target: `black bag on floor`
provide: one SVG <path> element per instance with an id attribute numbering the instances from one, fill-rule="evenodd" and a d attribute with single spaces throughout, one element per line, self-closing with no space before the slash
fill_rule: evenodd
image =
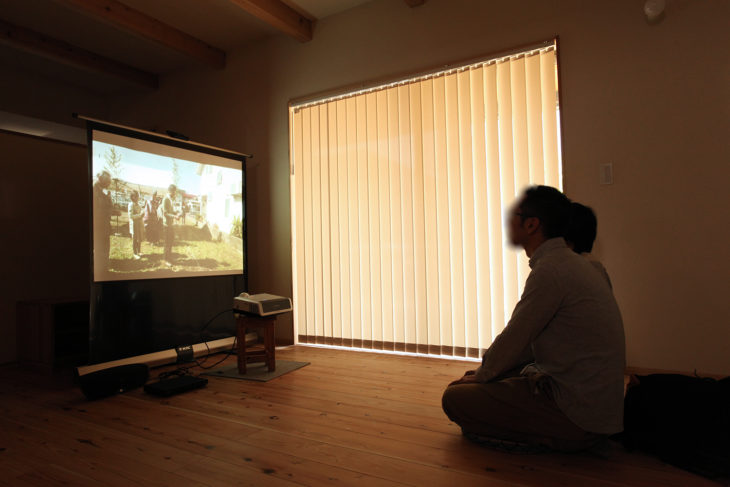
<path id="1" fill-rule="evenodd" d="M 658 456 L 662 461 L 712 479 L 730 477 L 730 376 L 721 380 L 673 374 L 653 374 L 637 377 L 639 384 L 629 387 L 625 399 L 624 432 L 617 436 L 628 450 L 636 449 Z"/>

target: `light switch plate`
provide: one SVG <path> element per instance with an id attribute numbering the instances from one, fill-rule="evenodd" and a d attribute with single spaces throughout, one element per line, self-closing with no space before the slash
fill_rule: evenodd
<path id="1" fill-rule="evenodd" d="M 613 184 L 613 172 L 612 163 L 608 163 L 606 164 L 601 164 L 599 167 L 599 183 L 602 185 L 608 185 Z"/>

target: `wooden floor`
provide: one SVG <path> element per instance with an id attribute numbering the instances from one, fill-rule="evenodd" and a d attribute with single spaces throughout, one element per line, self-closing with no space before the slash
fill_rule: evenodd
<path id="1" fill-rule="evenodd" d="M 718 485 L 640 454 L 629 454 L 617 445 L 606 459 L 589 454 L 512 455 L 489 450 L 467 442 L 440 409 L 440 398 L 445 385 L 475 363 L 296 346 L 277 350 L 277 359 L 311 362 L 307 366 L 265 383 L 210 376 L 207 387 L 162 400 L 145 394 L 141 389 L 96 401 L 87 401 L 68 379 L 28 372 L 14 365 L 0 367 L 0 485 L 147 486 L 241 485 L 262 486 L 320 485 L 369 486 L 617 486 L 707 486 Z"/>

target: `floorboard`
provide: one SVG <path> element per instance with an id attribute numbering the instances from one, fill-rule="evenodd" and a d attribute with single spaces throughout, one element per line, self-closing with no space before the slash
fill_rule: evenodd
<path id="1" fill-rule="evenodd" d="M 307 361 L 311 364 L 265 383 L 210 376 L 207 387 L 168 398 L 151 397 L 139 389 L 96 401 L 87 401 L 67 374 L 42 375 L 14 365 L 0 367 L 0 470 L 0 485 L 216 486 L 221 485 L 280 486 L 306 485 L 401 486 L 584 486 L 714 486 L 719 484 L 670 466 L 646 455 L 626 452 L 617 444 L 606 458 L 586 454 L 511 455 L 486 449 L 468 442 L 441 411 L 440 400 L 445 385 L 475 366 L 474 362 L 359 352 L 304 346 L 277 349 L 277 359 Z M 153 377 L 171 367 L 152 369 Z M 232 356 L 220 366 L 234 365 Z"/>

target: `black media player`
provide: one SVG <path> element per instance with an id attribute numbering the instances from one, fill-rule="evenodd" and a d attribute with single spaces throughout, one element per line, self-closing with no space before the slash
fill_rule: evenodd
<path id="1" fill-rule="evenodd" d="M 158 396 L 167 397 L 191 390 L 203 387 L 208 384 L 208 379 L 190 375 L 181 376 L 169 379 L 165 379 L 144 385 L 144 391 L 149 394 Z"/>

